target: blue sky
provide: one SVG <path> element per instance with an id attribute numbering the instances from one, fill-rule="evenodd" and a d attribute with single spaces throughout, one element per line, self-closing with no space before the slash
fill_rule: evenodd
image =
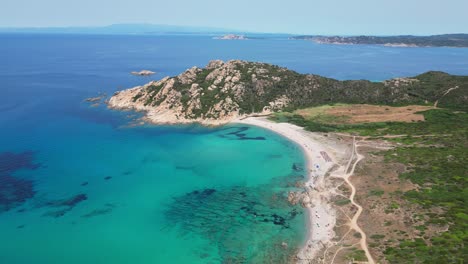
<path id="1" fill-rule="evenodd" d="M 36 26 L 41 27 L 56 26 L 98 26 L 121 23 L 146 23 L 197 26 L 210 26 L 260 32 L 278 32 L 300 34 L 376 34 L 380 35 L 407 34 L 468 33 L 468 0 L 305 0 L 237 0 L 231 1 L 213 0 L 52 0 L 2 0 L 0 11 L 0 27 L 23 27 Z"/>

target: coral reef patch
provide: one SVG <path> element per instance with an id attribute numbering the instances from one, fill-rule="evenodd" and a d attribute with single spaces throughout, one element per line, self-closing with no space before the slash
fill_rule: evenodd
<path id="1" fill-rule="evenodd" d="M 211 259 L 207 252 L 199 252 L 208 261 L 217 261 L 223 263 L 255 263 L 256 259 L 265 259 L 265 255 L 279 261 L 278 263 L 287 263 L 295 253 L 295 247 L 280 247 L 284 243 L 293 243 L 292 235 L 300 236 L 297 224 L 304 220 L 297 216 L 304 214 L 301 207 L 290 205 L 287 200 L 287 192 L 293 188 L 295 182 L 300 180 L 301 176 L 290 176 L 289 181 L 274 181 L 270 184 L 253 187 L 239 186 L 231 187 L 209 188 L 192 191 L 180 196 L 173 198 L 173 202 L 168 205 L 165 215 L 168 223 L 179 228 L 182 235 L 194 232 L 199 234 L 218 246 L 218 254 L 223 259 Z M 265 248 L 259 251 L 261 255 L 252 255 L 249 249 L 253 247 Z M 261 238 L 264 233 L 275 234 L 271 237 Z M 271 189 L 274 185 L 276 191 L 272 196 Z"/>
<path id="2" fill-rule="evenodd" d="M 261 136 L 255 137 L 249 137 L 245 132 L 249 130 L 249 127 L 234 127 L 230 128 L 226 128 L 225 130 L 234 130 L 233 132 L 229 132 L 221 135 L 219 135 L 219 137 L 238 140 L 266 140 L 266 138 Z"/>
<path id="3" fill-rule="evenodd" d="M 43 216 L 56 218 L 64 216 L 67 213 L 80 203 L 88 199 L 88 196 L 85 194 L 79 194 L 71 197 L 70 198 L 54 200 L 45 202 L 45 203 L 39 205 L 36 207 L 45 207 L 60 208 L 59 210 L 55 210 L 49 211 L 43 214 Z"/>
<path id="4" fill-rule="evenodd" d="M 29 151 L 19 153 L 7 152 L 0 153 L 0 213 L 10 210 L 21 205 L 29 199 L 33 198 L 36 193 L 34 189 L 34 183 L 31 179 L 21 178 L 13 175 L 15 171 L 22 169 L 35 170 L 40 167 L 40 164 L 33 162 L 34 158 L 34 152 Z"/>

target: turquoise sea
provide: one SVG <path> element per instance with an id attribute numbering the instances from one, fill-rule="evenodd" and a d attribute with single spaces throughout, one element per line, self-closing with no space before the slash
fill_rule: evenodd
<path id="1" fill-rule="evenodd" d="M 229 263 L 286 263 L 305 239 L 306 225 L 305 212 L 299 207 L 289 205 L 286 200 L 287 192 L 304 179 L 304 159 L 299 147 L 274 133 L 259 128 L 240 125 L 211 128 L 196 126 L 132 126 L 139 113 L 110 111 L 102 104 L 94 107 L 83 99 L 102 93 L 109 95 L 118 90 L 146 83 L 150 80 L 177 74 L 193 65 L 204 66 L 211 59 L 242 59 L 268 62 L 288 67 L 303 73 L 313 73 L 340 79 L 361 79 L 382 80 L 386 78 L 415 75 L 428 70 L 441 70 L 456 74 L 468 74 L 468 49 L 452 48 L 399 48 L 368 46 L 334 46 L 284 39 L 264 39 L 244 41 L 221 41 L 201 36 L 121 36 L 0 34 L 0 184 L 0 263 Z M 142 69 L 154 70 L 158 73 L 150 78 L 131 76 L 129 72 Z"/>

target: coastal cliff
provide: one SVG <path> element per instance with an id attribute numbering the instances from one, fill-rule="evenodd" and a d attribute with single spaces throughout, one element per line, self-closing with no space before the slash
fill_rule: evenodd
<path id="1" fill-rule="evenodd" d="M 115 93 L 109 100 L 109 107 L 117 109 L 130 109 L 147 112 L 146 116 L 152 123 L 191 123 L 196 122 L 207 125 L 221 125 L 249 115 L 266 114 L 283 110 L 289 110 L 332 103 L 375 104 L 399 105 L 412 104 L 432 104 L 437 101 L 439 106 L 449 105 L 453 107 L 468 105 L 467 89 L 468 77 L 454 76 L 440 72 L 430 72 L 410 78 L 400 78 L 379 82 L 372 82 L 363 80 L 341 81 L 310 74 L 301 74 L 278 66 L 262 63 L 234 60 L 226 62 L 216 60 L 211 62 L 204 68 L 193 67 L 174 77 L 168 77 L 126 90 Z M 444 94 L 451 88 L 450 94 Z"/>

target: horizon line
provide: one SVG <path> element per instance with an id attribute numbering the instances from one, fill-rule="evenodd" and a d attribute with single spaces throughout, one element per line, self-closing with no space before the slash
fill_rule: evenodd
<path id="1" fill-rule="evenodd" d="M 383 37 L 388 36 L 430 36 L 445 35 L 468 34 L 463 32 L 450 32 L 425 34 L 403 33 L 382 34 L 354 33 L 344 33 L 346 34 L 334 33 L 321 34 L 313 33 L 300 33 L 278 32 L 253 31 L 242 29 L 227 28 L 207 26 L 187 25 L 165 24 L 141 23 L 116 23 L 112 24 L 79 26 L 77 25 L 51 26 L 4 26 L 0 25 L 0 33 L 38 33 L 73 34 L 77 34 L 77 32 L 5 32 L 4 30 L 8 31 L 21 30 L 69 30 L 78 29 L 82 30 L 91 29 L 105 29 L 114 26 L 133 26 L 137 28 L 138 26 L 157 27 L 171 27 L 175 29 L 179 28 L 177 32 L 173 32 L 161 31 L 161 33 L 211 33 L 209 34 L 218 33 L 233 33 L 256 34 L 272 34 L 285 35 L 308 36 L 379 36 Z M 155 33 L 157 32 L 140 32 L 136 34 L 148 34 Z M 80 34 L 89 34 L 95 32 L 78 32 Z M 125 32 L 117 34 L 135 34 L 137 33 Z M 183 31 L 181 30 L 185 27 L 187 30 Z M 132 29 L 126 29 L 130 31 Z"/>

